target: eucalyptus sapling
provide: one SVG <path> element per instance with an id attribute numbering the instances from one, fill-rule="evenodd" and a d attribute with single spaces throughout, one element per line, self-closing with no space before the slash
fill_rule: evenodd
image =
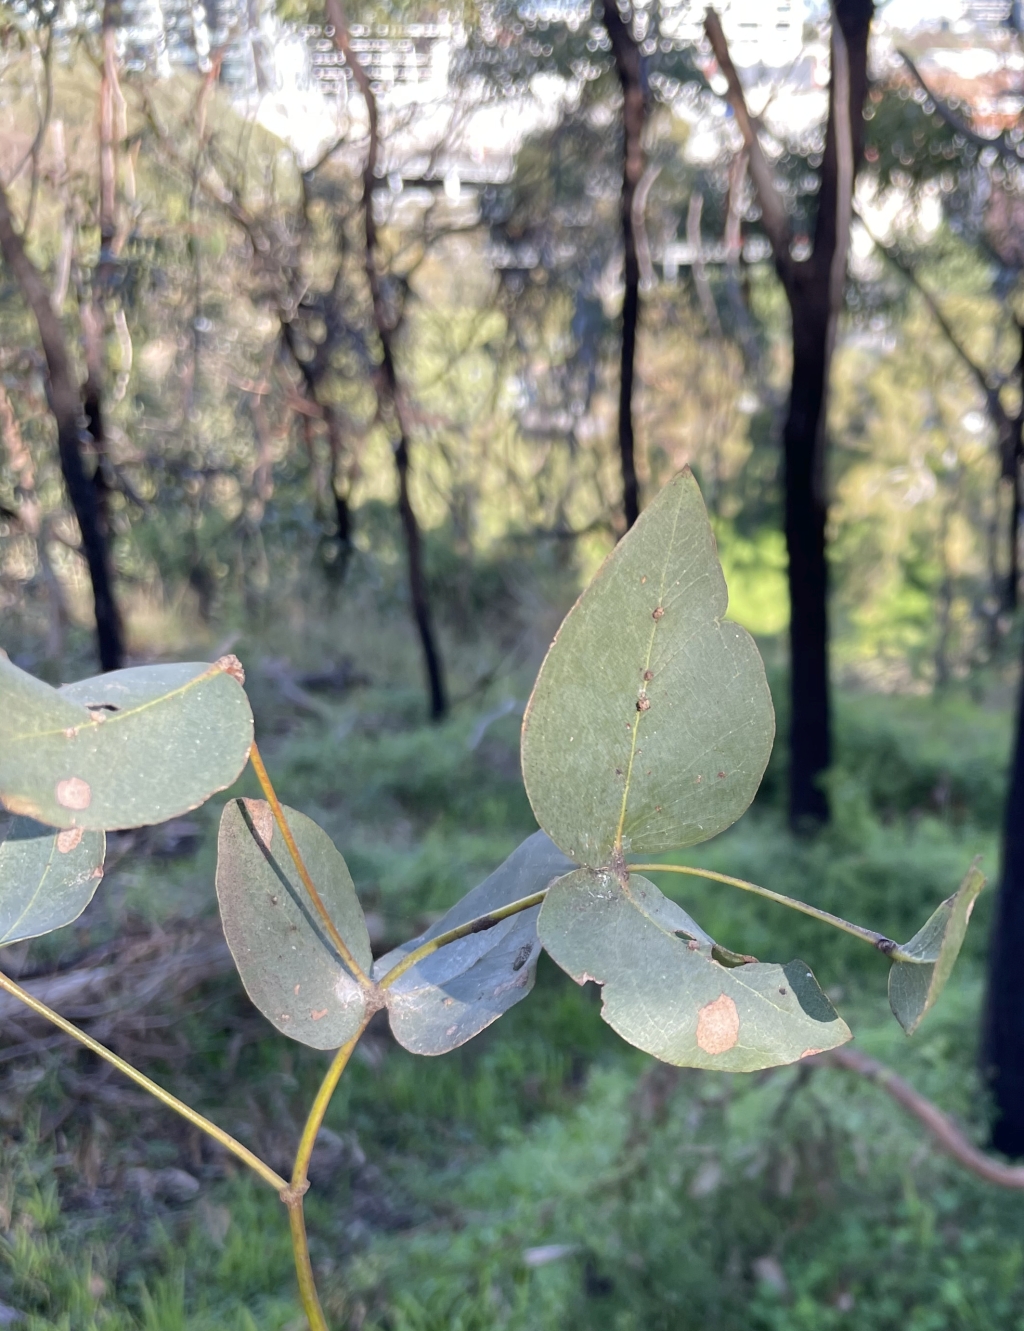
<path id="1" fill-rule="evenodd" d="M 794 1062 L 844 1045 L 852 1034 L 803 962 L 766 963 L 721 947 L 647 875 L 682 874 L 749 891 L 855 936 L 888 958 L 891 1009 L 909 1035 L 938 998 L 958 954 L 982 877 L 976 868 L 905 944 L 753 883 L 656 857 L 702 842 L 729 827 L 748 808 L 762 778 L 774 738 L 774 713 L 761 659 L 749 634 L 725 618 L 728 594 L 697 482 L 685 470 L 666 486 L 610 555 L 563 622 L 539 673 L 522 725 L 522 775 L 540 829 L 425 933 L 375 960 L 356 889 L 340 851 L 313 820 L 280 804 L 256 744 L 241 665 L 231 656 L 212 664 L 135 667 L 54 689 L 0 657 L 0 803 L 14 816 L 0 845 L 0 945 L 38 936 L 73 921 L 89 903 L 103 874 L 105 831 L 157 823 L 196 807 L 229 785 L 251 761 L 265 799 L 230 799 L 221 813 L 215 885 L 226 939 L 249 998 L 282 1035 L 318 1049 L 336 1051 L 306 1121 L 289 1181 L 211 1122 L 59 1016 L 0 972 L 0 985 L 219 1142 L 277 1191 L 288 1213 L 302 1305 L 313 1331 L 327 1331 L 310 1262 L 303 1210 L 311 1153 L 334 1090 L 373 1014 L 386 1008 L 395 1040 L 413 1053 L 437 1056 L 461 1046 L 529 994 L 542 948 L 575 980 L 602 986 L 602 1016 L 626 1041 L 673 1065 L 747 1072 Z"/>

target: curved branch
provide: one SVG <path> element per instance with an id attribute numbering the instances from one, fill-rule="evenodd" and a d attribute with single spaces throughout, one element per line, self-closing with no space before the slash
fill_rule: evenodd
<path id="1" fill-rule="evenodd" d="M 790 254 L 791 228 L 782 197 L 776 186 L 772 172 L 758 138 L 756 123 L 748 110 L 742 85 L 730 54 L 727 42 L 718 14 L 710 7 L 705 18 L 704 29 L 719 67 L 728 84 L 726 96 L 742 135 L 749 159 L 748 168 L 762 212 L 762 224 L 771 244 L 776 266 L 783 281 L 788 281 L 792 263 Z"/>
<path id="2" fill-rule="evenodd" d="M 934 104 L 939 115 L 951 129 L 979 148 L 993 148 L 1001 155 L 1019 165 L 1021 161 L 1014 144 L 1011 143 L 1004 132 L 994 139 L 987 138 L 977 132 L 963 120 L 930 88 L 910 55 L 905 51 L 897 49 L 897 53 L 902 60 L 921 89 Z"/>
<path id="3" fill-rule="evenodd" d="M 903 257 L 896 248 L 885 244 L 872 231 L 861 210 L 857 208 L 858 218 L 872 242 L 913 287 L 924 301 L 947 341 L 976 382 L 985 399 L 987 410 L 998 434 L 1003 465 L 1003 476 L 1012 476 L 1015 454 L 1014 441 L 1019 432 L 1024 410 L 1018 418 L 1011 417 L 1003 405 L 1000 395 L 1000 385 L 992 380 L 982 366 L 972 358 L 958 337 L 935 297 L 924 284 L 916 271 Z"/>
<path id="4" fill-rule="evenodd" d="M 831 1065 L 853 1072 L 877 1085 L 920 1122 L 942 1150 L 964 1168 L 985 1181 L 1000 1187 L 1024 1191 L 1024 1166 L 1011 1166 L 985 1153 L 972 1143 L 947 1115 L 893 1071 L 877 1060 L 856 1050 L 841 1048 L 805 1060 L 807 1064 Z"/>

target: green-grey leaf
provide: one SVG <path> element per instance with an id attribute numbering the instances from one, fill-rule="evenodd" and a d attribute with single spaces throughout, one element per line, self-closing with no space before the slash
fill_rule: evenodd
<path id="1" fill-rule="evenodd" d="M 133 827 L 161 822 L 196 807 L 234 780 L 245 763 L 252 741 L 252 717 L 237 660 L 227 656 L 213 665 L 192 663 L 130 668 L 54 689 L 25 673 L 0 654 L 0 803 L 11 811 L 56 826 L 98 830 Z"/>
<path id="2" fill-rule="evenodd" d="M 595 868 L 609 865 L 617 845 L 624 854 L 647 854 L 696 844 L 724 830 L 745 811 L 757 790 L 773 744 L 774 713 L 761 659 L 749 633 L 724 619 L 728 596 L 710 525 L 697 484 L 688 470 L 676 476 L 659 494 L 611 554 L 564 621 L 541 668 L 522 726 L 522 764 L 525 784 L 538 823 L 572 859 Z"/>
<path id="3" fill-rule="evenodd" d="M 106 836 L 101 832 L 66 829 L 60 832 L 26 818 L 14 817 L 0 834 L 0 946 L 45 934 L 74 921 L 90 902 L 102 878 Z"/>
<path id="4" fill-rule="evenodd" d="M 955 894 L 940 905 L 917 934 L 894 953 L 888 986 L 891 1009 L 908 1036 L 915 1031 L 944 988 L 961 949 L 975 901 L 987 881 L 976 866 L 972 865 Z"/>
<path id="5" fill-rule="evenodd" d="M 415 964 L 385 991 L 392 1030 L 398 1042 L 413 1053 L 432 1055 L 446 1053 L 469 1040 L 528 995 L 533 986 L 540 947 L 536 926 L 539 907 L 534 907 L 445 946 Z M 576 867 L 541 831 L 524 841 L 494 873 L 472 890 L 424 934 L 401 945 L 378 960 L 372 973 L 378 982 L 404 957 L 434 937 L 545 888 L 553 879 Z"/>
<path id="6" fill-rule="evenodd" d="M 225 937 L 246 990 L 256 1007 L 284 1034 L 316 1049 L 340 1048 L 358 1029 L 366 1013 L 365 993 L 344 965 L 307 896 L 267 803 L 261 800 L 234 799 L 225 806 L 219 830 L 216 886 Z M 372 963 L 370 939 L 347 865 L 326 832 L 306 816 L 286 807 L 285 818 L 330 917 L 359 965 L 368 973 Z"/>
<path id="7" fill-rule="evenodd" d="M 729 969 L 712 958 L 710 941 L 679 907 L 667 900 L 650 881 L 633 873 L 624 887 L 613 872 L 580 869 L 559 880 L 551 888 L 541 910 L 538 928 L 543 947 L 578 982 L 595 981 L 603 986 L 602 1016 L 624 1039 L 665 1062 L 683 1066 L 746 1072 L 786 1064 L 844 1043 L 852 1036 L 803 962 L 793 961 L 784 966 L 756 962 Z"/>

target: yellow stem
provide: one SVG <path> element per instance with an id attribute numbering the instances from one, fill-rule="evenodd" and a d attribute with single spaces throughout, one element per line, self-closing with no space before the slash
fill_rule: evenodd
<path id="1" fill-rule="evenodd" d="M 304 1216 L 303 1198 L 309 1186 L 308 1167 L 317 1136 L 334 1092 L 355 1048 L 369 1021 L 371 1013 L 364 1020 L 354 1035 L 335 1055 L 314 1100 L 301 1136 L 295 1159 L 290 1189 L 282 1196 L 288 1207 L 294 1257 L 301 1300 L 311 1331 L 328 1331 L 317 1292 L 310 1258 Z"/>
<path id="2" fill-rule="evenodd" d="M 475 933 L 488 929 L 504 919 L 543 903 L 548 891 L 546 888 L 467 922 L 429 940 L 407 955 L 382 977 L 378 986 L 382 990 L 390 987 L 405 973 L 420 960 L 452 942 Z"/>
<path id="3" fill-rule="evenodd" d="M 287 1182 L 257 1156 L 222 1129 L 160 1086 L 117 1055 L 68 1021 L 21 987 L 0 971 L 0 988 L 17 999 L 116 1068 L 166 1106 L 177 1113 L 223 1146 L 249 1167 L 280 1194 L 288 1189 Z"/>
<path id="4" fill-rule="evenodd" d="M 271 808 L 277 825 L 286 844 L 298 874 L 336 949 L 358 983 L 365 989 L 370 990 L 374 988 L 373 982 L 360 966 L 332 920 L 304 862 L 297 844 L 284 816 L 283 809 L 274 789 L 255 742 L 250 749 L 250 759 L 262 790 Z"/>
<path id="5" fill-rule="evenodd" d="M 792 909 L 841 930 L 870 944 L 886 955 L 892 955 L 898 946 L 884 935 L 847 921 L 828 912 L 747 881 L 704 868 L 663 864 L 628 864 L 628 872 L 664 872 L 699 877 L 736 887 Z"/>
<path id="6" fill-rule="evenodd" d="M 329 1331 L 318 1296 L 310 1259 L 301 1197 L 288 1203 L 289 1221 L 301 1302 L 311 1331 Z"/>

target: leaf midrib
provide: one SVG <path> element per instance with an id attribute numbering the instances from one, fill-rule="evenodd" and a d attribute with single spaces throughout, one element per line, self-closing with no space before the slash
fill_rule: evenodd
<path id="1" fill-rule="evenodd" d="M 136 716 L 152 708 L 163 704 L 181 695 L 216 674 L 226 673 L 214 664 L 203 672 L 179 687 L 134 707 L 105 715 L 102 720 L 94 719 L 85 704 L 79 704 L 90 719 L 72 727 L 56 727 L 48 730 L 32 732 L 24 732 L 11 738 L 8 743 L 17 743 L 29 740 L 36 741 L 55 736 L 65 736 L 68 729 L 74 729 L 76 738 L 82 732 L 115 725 L 119 722 Z M 64 701 L 74 702 L 66 697 Z"/>
<path id="2" fill-rule="evenodd" d="M 615 836 L 614 849 L 621 854 L 623 833 L 628 807 L 628 802 L 640 728 L 646 712 L 636 711 L 631 733 L 632 737 L 618 822 Z M 680 490 L 670 538 L 666 545 L 666 552 L 661 577 L 661 583 L 656 608 L 663 608 L 668 571 L 671 564 L 679 518 L 683 506 L 684 492 Z M 660 619 L 653 619 L 641 679 L 650 667 L 654 644 L 660 623 Z"/>

